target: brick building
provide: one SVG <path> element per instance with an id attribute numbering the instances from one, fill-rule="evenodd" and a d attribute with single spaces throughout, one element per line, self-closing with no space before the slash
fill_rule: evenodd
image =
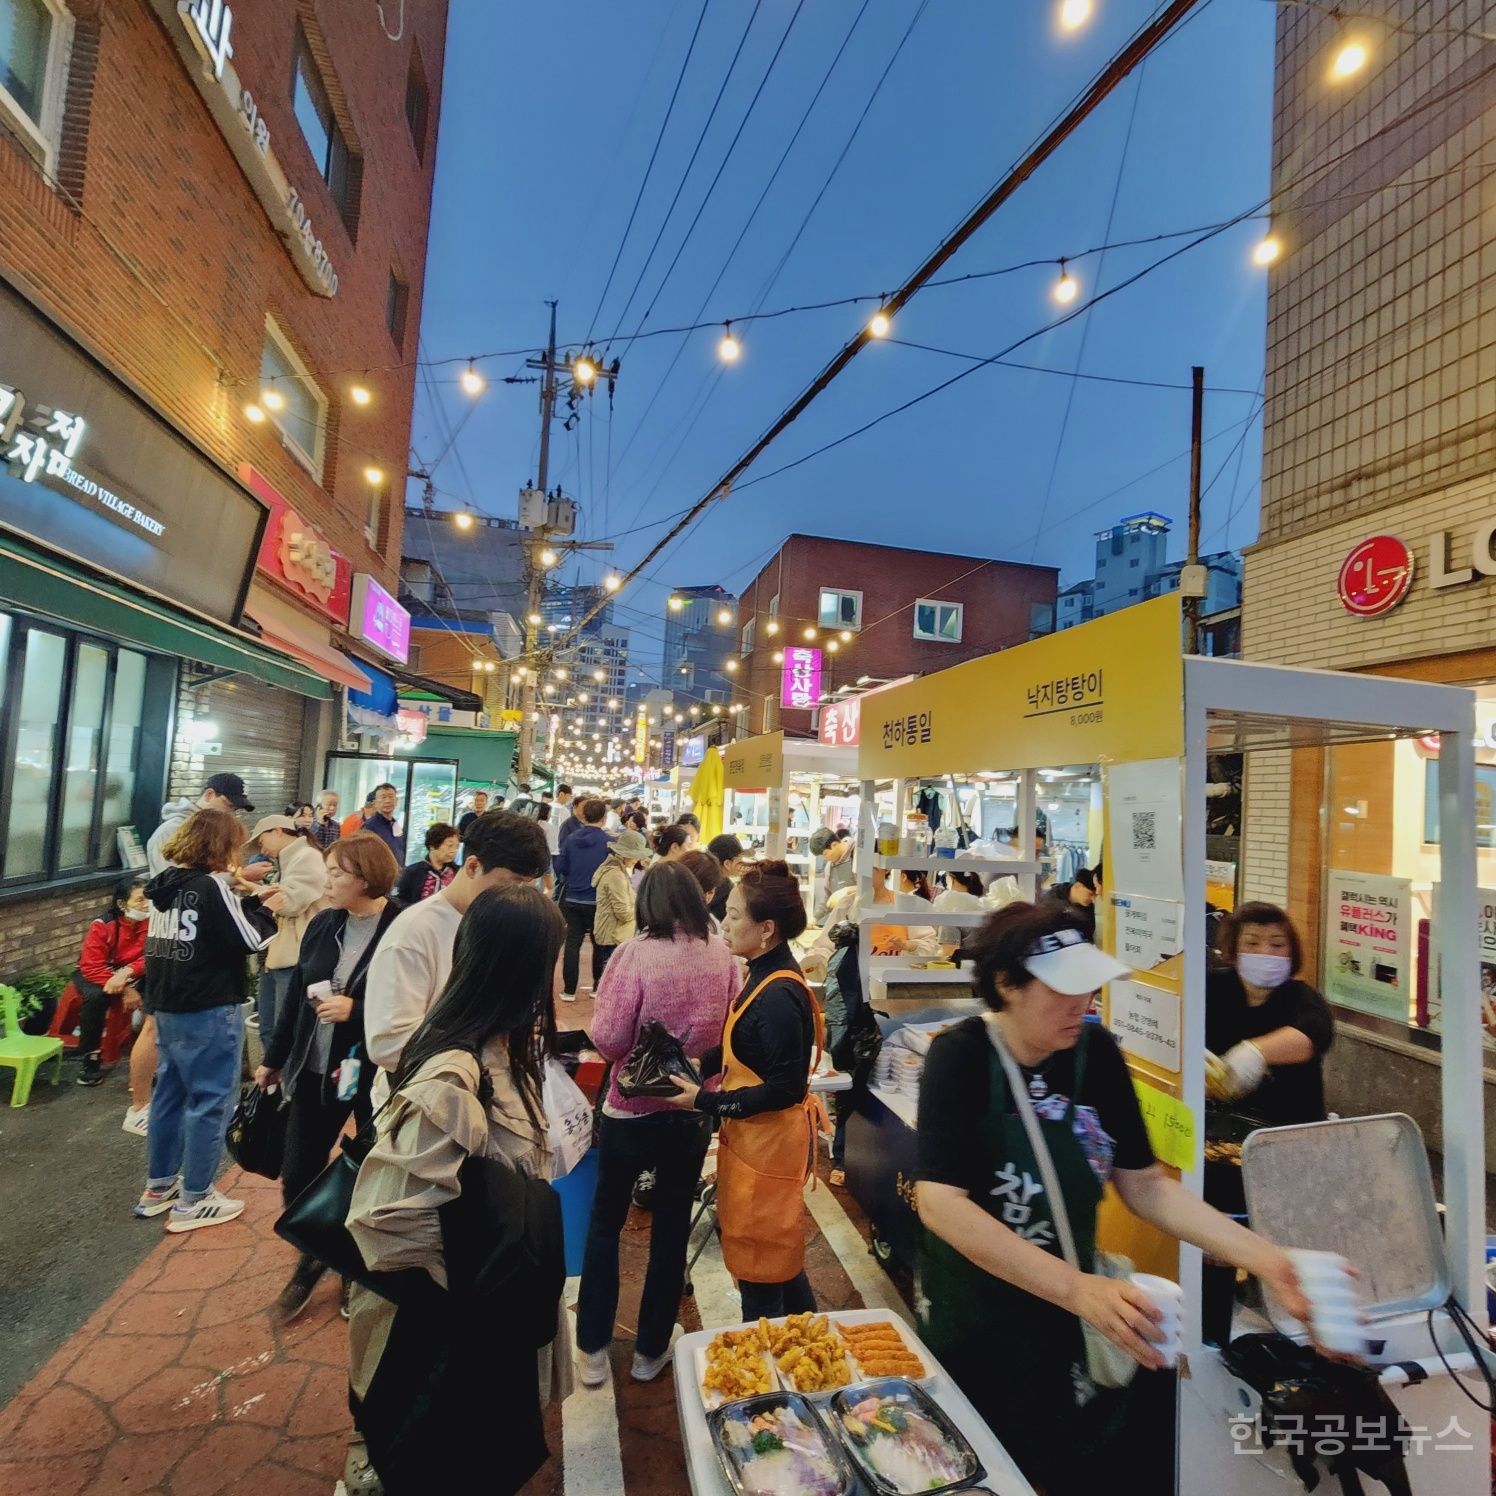
<path id="1" fill-rule="evenodd" d="M 1283 255 L 1270 271 L 1261 539 L 1246 555 L 1242 626 L 1244 658 L 1472 685 L 1478 695 L 1477 813 L 1481 888 L 1496 888 L 1496 733 L 1496 650 L 1492 646 L 1496 564 L 1496 418 L 1489 395 L 1496 372 L 1496 304 L 1488 294 L 1496 247 L 1483 152 L 1496 115 L 1496 88 L 1468 6 L 1449 0 L 1392 0 L 1368 44 L 1366 66 L 1336 83 L 1330 65 L 1346 39 L 1345 24 L 1315 8 L 1283 6 L 1277 14 L 1273 228 Z M 1349 1113 L 1409 1110 L 1438 1144 L 1438 975 L 1416 951 L 1384 998 L 1354 992 L 1324 960 L 1326 870 L 1373 878 L 1415 925 L 1432 914 L 1438 825 L 1430 790 L 1432 762 L 1416 743 L 1381 743 L 1248 757 L 1242 893 L 1286 904 L 1306 937 L 1309 978 L 1325 988 L 1340 1021 L 1340 1039 L 1328 1058 L 1329 1105 Z"/>
<path id="2" fill-rule="evenodd" d="M 239 772 L 259 813 L 314 791 L 344 736 L 343 692 L 380 693 L 404 660 L 409 625 L 394 601 L 445 42 L 447 0 L 406 0 L 399 34 L 386 31 L 376 8 L 283 0 L 178 7 L 174 0 L 20 0 L 0 42 L 0 578 L 0 662 L 10 683 L 0 714 L 0 977 L 70 961 L 86 916 L 121 869 L 120 829 L 150 834 L 166 795 L 195 797 L 213 772 Z"/>
<path id="3" fill-rule="evenodd" d="M 738 606 L 735 706 L 741 704 L 744 733 L 778 725 L 799 736 L 812 732 L 812 710 L 780 707 L 785 649 L 808 648 L 820 650 L 821 689 L 828 697 L 841 685 L 933 672 L 1052 630 L 1058 577 L 1053 568 L 793 533 L 742 592 Z"/>

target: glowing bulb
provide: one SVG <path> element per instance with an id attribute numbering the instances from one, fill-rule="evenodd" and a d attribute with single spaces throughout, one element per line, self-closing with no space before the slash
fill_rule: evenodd
<path id="1" fill-rule="evenodd" d="M 783 665 L 785 657 L 783 651 L 776 651 L 772 656 L 773 663 L 777 665 Z"/>
<path id="2" fill-rule="evenodd" d="M 350 386 L 349 396 L 353 403 L 359 406 L 368 406 L 372 400 L 372 394 L 366 386 L 359 384 Z"/>
<path id="3" fill-rule="evenodd" d="M 556 565 L 559 558 L 557 554 L 553 549 L 545 548 L 540 552 L 539 559 L 542 566 L 549 567 Z"/>
<path id="4" fill-rule="evenodd" d="M 1274 235 L 1268 234 L 1254 248 L 1252 257 L 1255 264 L 1262 267 L 1270 266 L 1280 258 L 1282 251 L 1281 241 Z"/>
<path id="5" fill-rule="evenodd" d="M 1359 41 L 1348 41 L 1339 48 L 1332 62 L 1331 77 L 1337 80 L 1343 80 L 1352 77 L 1364 67 L 1369 59 L 1369 51 L 1365 44 Z"/>
<path id="6" fill-rule="evenodd" d="M 532 612 L 528 615 L 527 620 L 531 625 L 538 625 L 544 621 L 541 614 Z"/>
<path id="7" fill-rule="evenodd" d="M 454 525 L 461 530 L 469 530 L 473 527 L 474 519 L 470 512 L 464 510 L 454 513 Z"/>
<path id="8" fill-rule="evenodd" d="M 673 596 L 668 599 L 668 606 L 670 611 L 678 612 L 684 609 L 684 600 L 678 597 Z"/>
<path id="9" fill-rule="evenodd" d="M 852 641 L 853 636 L 851 630 L 843 630 L 840 634 L 840 638 L 841 642 L 848 643 Z"/>
<path id="10" fill-rule="evenodd" d="M 606 678 L 606 674 L 603 670 L 599 669 L 593 671 L 592 676 L 593 680 L 598 683 L 604 682 Z"/>
<path id="11" fill-rule="evenodd" d="M 739 668 L 739 661 L 735 660 L 728 660 L 724 665 L 724 670 L 728 673 L 736 673 Z"/>
<path id="12" fill-rule="evenodd" d="M 485 672 L 490 673 L 494 673 L 496 669 L 496 664 L 493 662 L 485 662 L 484 667 Z"/>
<path id="13" fill-rule="evenodd" d="M 279 411 L 285 408 L 286 402 L 284 395 L 273 387 L 268 387 L 262 390 L 260 402 L 265 409 L 272 411 Z"/>
<path id="14" fill-rule="evenodd" d="M 841 646 L 838 640 L 833 639 L 827 642 L 826 648 L 828 652 L 833 653 L 837 652 Z"/>
<path id="15" fill-rule="evenodd" d="M 724 363 L 731 363 L 737 361 L 741 353 L 741 345 L 731 330 L 730 323 L 725 323 L 724 328 L 724 333 L 718 344 L 718 356 Z"/>
<path id="16" fill-rule="evenodd" d="M 870 319 L 866 329 L 873 338 L 886 338 L 891 330 L 891 318 L 884 310 L 880 309 Z"/>
<path id="17" fill-rule="evenodd" d="M 779 625 L 777 621 L 771 619 L 766 626 L 766 633 L 770 636 L 778 635 L 779 630 Z"/>
<path id="18" fill-rule="evenodd" d="M 719 610 L 717 617 L 717 623 L 722 626 L 729 625 L 732 621 L 732 617 L 731 613 L 728 609 L 724 608 Z"/>
<path id="19" fill-rule="evenodd" d="M 604 589 L 610 593 L 618 591 L 622 585 L 621 578 L 614 574 L 609 574 L 604 580 Z"/>
<path id="20" fill-rule="evenodd" d="M 384 471 L 376 465 L 367 465 L 362 472 L 366 481 L 372 486 L 377 486 L 384 481 Z"/>
<path id="21" fill-rule="evenodd" d="M 1075 30 L 1085 24 L 1091 17 L 1093 8 L 1092 0 L 1062 0 L 1059 11 L 1059 20 L 1062 27 L 1068 30 Z"/>
<path id="22" fill-rule="evenodd" d="M 573 366 L 573 374 L 576 382 L 584 386 L 590 386 L 597 377 L 597 366 L 590 358 L 583 356 L 577 359 Z"/>
<path id="23" fill-rule="evenodd" d="M 475 659 L 472 666 L 474 673 L 483 670 L 483 661 Z"/>
<path id="24" fill-rule="evenodd" d="M 1065 305 L 1075 301 L 1079 291 L 1078 281 L 1068 272 L 1065 261 L 1061 260 L 1060 265 L 1061 274 L 1053 288 L 1052 294 L 1055 301 L 1060 304 Z"/>
<path id="25" fill-rule="evenodd" d="M 266 418 L 264 411 L 259 404 L 249 403 L 244 406 L 243 412 L 245 417 L 251 424 L 258 425 L 263 423 Z"/>
<path id="26" fill-rule="evenodd" d="M 803 637 L 808 641 L 813 641 L 817 636 L 817 631 L 815 627 L 811 626 L 807 626 L 803 632 Z"/>
<path id="27" fill-rule="evenodd" d="M 459 378 L 459 382 L 463 392 L 472 397 L 480 395 L 486 387 L 486 381 L 484 377 L 475 367 L 470 359 L 467 368 L 463 370 Z"/>

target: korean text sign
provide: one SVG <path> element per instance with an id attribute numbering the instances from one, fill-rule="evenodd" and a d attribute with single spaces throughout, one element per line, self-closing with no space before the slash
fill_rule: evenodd
<path id="1" fill-rule="evenodd" d="M 790 647 L 785 650 L 782 671 L 781 705 L 788 708 L 809 709 L 819 703 L 822 689 L 822 650 L 812 647 Z"/>

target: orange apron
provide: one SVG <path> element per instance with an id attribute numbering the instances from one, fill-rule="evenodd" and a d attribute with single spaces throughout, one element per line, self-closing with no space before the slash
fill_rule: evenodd
<path id="1" fill-rule="evenodd" d="M 788 1282 L 804 1269 L 804 1185 L 814 1169 L 817 1119 L 826 1116 L 819 1098 L 808 1092 L 804 1101 L 792 1107 L 751 1117 L 723 1119 L 719 1139 L 717 1173 L 717 1205 L 723 1260 L 734 1279 L 767 1284 Z M 724 1092 L 760 1084 L 763 1080 L 735 1054 L 732 1040 L 737 1023 L 768 984 L 784 977 L 805 987 L 815 1024 L 816 1063 L 824 1043 L 824 1016 L 814 993 L 800 973 L 784 969 L 764 979 L 729 1016 L 723 1034 Z"/>

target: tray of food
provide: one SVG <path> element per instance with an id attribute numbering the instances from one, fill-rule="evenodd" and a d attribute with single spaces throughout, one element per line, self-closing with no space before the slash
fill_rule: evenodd
<path id="1" fill-rule="evenodd" d="M 840 1446 L 805 1397 L 791 1392 L 751 1397 L 720 1408 L 709 1415 L 709 1427 L 727 1482 L 737 1496 L 850 1496 L 854 1483 L 853 1472 Z"/>
<path id="2" fill-rule="evenodd" d="M 881 1496 L 929 1496 L 973 1485 L 987 1474 L 973 1449 L 951 1420 L 919 1385 L 904 1378 L 891 1378 L 864 1383 L 837 1393 L 829 1404 L 831 1419 L 853 1464 L 871 1490 Z"/>
<path id="3" fill-rule="evenodd" d="M 722 1331 L 707 1345 L 697 1351 L 697 1380 L 705 1407 L 710 1410 L 740 1399 L 774 1392 L 778 1385 L 763 1326 L 759 1324 Z"/>
<path id="4" fill-rule="evenodd" d="M 913 1347 L 906 1330 L 892 1319 L 866 1321 L 835 1321 L 835 1329 L 848 1344 L 854 1364 L 854 1379 L 860 1381 L 886 1377 L 900 1377 L 913 1381 L 929 1380 L 930 1373 L 923 1359 Z"/>
<path id="5" fill-rule="evenodd" d="M 788 1390 L 810 1395 L 825 1395 L 850 1385 L 854 1379 L 846 1342 L 825 1315 L 802 1313 L 776 1321 L 760 1320 L 760 1333 L 767 1341 L 782 1385 Z"/>

